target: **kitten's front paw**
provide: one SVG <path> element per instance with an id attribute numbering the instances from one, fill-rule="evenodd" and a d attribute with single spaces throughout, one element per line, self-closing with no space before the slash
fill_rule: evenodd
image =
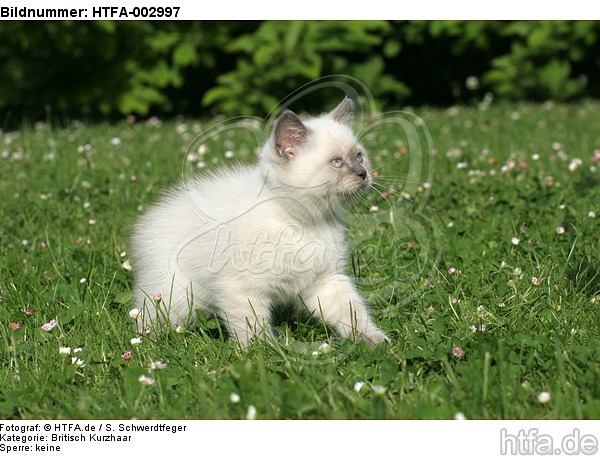
<path id="1" fill-rule="evenodd" d="M 379 328 L 375 328 L 366 332 L 366 333 L 362 335 L 363 338 L 366 343 L 373 348 L 380 344 L 384 342 L 390 343 L 391 342 L 388 336 Z"/>

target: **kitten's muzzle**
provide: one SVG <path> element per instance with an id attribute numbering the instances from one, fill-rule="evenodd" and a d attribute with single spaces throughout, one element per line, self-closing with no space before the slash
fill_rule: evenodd
<path id="1" fill-rule="evenodd" d="M 366 169 L 361 165 L 359 164 L 355 164 L 352 168 L 353 172 L 357 174 L 362 180 L 366 180 L 368 175 L 368 173 Z"/>

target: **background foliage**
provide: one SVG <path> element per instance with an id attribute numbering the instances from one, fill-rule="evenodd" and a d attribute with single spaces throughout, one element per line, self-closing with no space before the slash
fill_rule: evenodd
<path id="1" fill-rule="evenodd" d="M 600 45 L 598 39 L 600 23 L 592 21 L 525 21 L 505 22 L 483 21 L 394 21 L 128 22 L 97 21 L 88 23 L 50 22 L 7 22 L 0 30 L 0 127 L 25 115 L 33 120 L 51 115 L 85 116 L 171 114 L 197 114 L 207 110 L 231 115 L 248 114 L 265 115 L 280 100 L 302 85 L 325 75 L 346 74 L 364 82 L 379 102 L 385 105 L 468 102 L 488 94 L 507 99 L 564 100 L 600 95 L 599 66 Z"/>

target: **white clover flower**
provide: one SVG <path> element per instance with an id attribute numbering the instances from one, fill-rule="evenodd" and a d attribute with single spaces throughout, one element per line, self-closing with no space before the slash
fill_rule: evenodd
<path id="1" fill-rule="evenodd" d="M 455 148 L 457 147 L 449 149 L 446 153 L 446 156 L 449 158 L 457 158 L 461 156 L 462 152 L 463 151 L 459 148 Z"/>
<path id="2" fill-rule="evenodd" d="M 479 78 L 476 76 L 470 76 L 466 78 L 465 85 L 468 90 L 478 90 L 480 85 L 479 82 Z"/>
<path id="3" fill-rule="evenodd" d="M 247 420 L 254 420 L 256 417 L 257 410 L 256 409 L 253 405 L 251 405 L 248 407 L 247 414 Z"/>
<path id="4" fill-rule="evenodd" d="M 140 337 L 136 337 L 138 338 L 132 338 L 130 341 L 131 345 L 135 345 L 143 343 L 142 342 L 142 338 Z"/>
<path id="5" fill-rule="evenodd" d="M 73 364 L 77 364 L 77 366 L 81 367 L 85 367 L 85 362 L 81 359 L 77 357 L 72 357 L 71 359 L 71 363 Z"/>
<path id="6" fill-rule="evenodd" d="M 231 403 L 235 404 L 239 403 L 241 399 L 239 395 L 235 393 L 231 393 L 229 398 Z"/>
<path id="7" fill-rule="evenodd" d="M 568 165 L 569 170 L 573 172 L 577 170 L 583 163 L 583 161 L 582 160 L 578 158 L 574 158 L 569 164 L 569 167 Z"/>
<path id="8" fill-rule="evenodd" d="M 387 388 L 385 386 L 377 385 L 373 385 L 372 388 L 375 394 L 380 395 L 382 395 L 386 393 L 387 392 Z"/>
<path id="9" fill-rule="evenodd" d="M 318 351 L 321 353 L 325 354 L 330 353 L 332 349 L 330 345 L 326 342 L 324 342 L 319 346 Z"/>
<path id="10" fill-rule="evenodd" d="M 130 259 L 126 259 L 122 264 L 122 268 L 127 271 L 131 271 L 132 269 L 132 267 Z"/>
<path id="11" fill-rule="evenodd" d="M 466 420 L 465 414 L 461 412 L 458 412 L 454 415 L 454 419 L 457 420 Z"/>
<path id="12" fill-rule="evenodd" d="M 137 308 L 134 308 L 130 310 L 129 313 L 130 318 L 135 319 L 137 319 L 141 314 L 141 310 Z"/>
<path id="13" fill-rule="evenodd" d="M 158 361 L 154 362 L 154 361 L 150 363 L 149 368 L 151 370 L 159 370 L 166 369 L 167 365 L 168 364 L 161 361 Z"/>
<path id="14" fill-rule="evenodd" d="M 519 245 L 520 243 L 520 239 L 518 237 L 514 237 L 511 239 L 511 243 L 514 245 Z"/>
<path id="15" fill-rule="evenodd" d="M 57 321 L 53 319 L 43 325 L 42 324 L 42 329 L 45 331 L 49 332 L 53 330 L 57 325 Z"/>
<path id="16" fill-rule="evenodd" d="M 155 380 L 152 378 L 142 374 L 138 379 L 140 383 L 147 386 L 151 386 L 155 384 Z"/>
<path id="17" fill-rule="evenodd" d="M 551 396 L 549 392 L 544 392 L 546 391 L 542 392 L 538 395 L 537 399 L 540 403 L 545 404 L 549 402 L 551 398 Z"/>
<path id="18" fill-rule="evenodd" d="M 59 354 L 66 356 L 70 355 L 71 353 L 71 348 L 69 347 L 59 347 Z"/>
<path id="19" fill-rule="evenodd" d="M 360 392 L 360 391 L 363 387 L 365 384 L 365 382 L 361 381 L 359 381 L 354 384 L 354 389 L 356 392 Z"/>

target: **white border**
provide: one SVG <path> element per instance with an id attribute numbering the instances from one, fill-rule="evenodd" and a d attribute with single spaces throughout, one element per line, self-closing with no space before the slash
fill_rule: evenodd
<path id="1" fill-rule="evenodd" d="M 600 436 L 598 421 L 136 421 L 0 421 L 2 435 L 44 436 L 46 440 L 42 443 L 30 442 L 29 454 L 36 454 L 34 445 L 59 445 L 61 456 L 132 455 L 196 454 L 201 455 L 285 455 L 338 454 L 347 455 L 406 454 L 478 456 L 485 455 L 526 455 L 548 454 L 557 455 L 576 454 L 597 455 Z M 119 425 L 132 426 L 168 425 L 185 427 L 184 431 L 174 433 L 167 431 L 119 431 Z M 86 436 L 86 442 L 51 442 L 52 434 L 78 436 Z M 131 436 L 127 442 L 91 441 L 90 434 L 98 436 Z M 8 432 L 6 426 L 38 426 L 38 431 Z M 22 443 L 2 441 L 4 445 L 22 445 Z M 88 426 L 96 427 L 92 433 Z"/>
<path id="2" fill-rule="evenodd" d="M 385 0 L 372 0 L 359 2 L 343 1 L 304 0 L 300 1 L 280 0 L 228 0 L 206 1 L 160 0 L 121 0 L 117 2 L 102 0 L 65 1 L 61 0 L 9 0 L 2 2 L 2 7 L 53 8 L 87 8 L 90 12 L 87 17 L 78 18 L 82 20 L 92 20 L 91 10 L 95 7 L 124 7 L 130 10 L 136 7 L 163 6 L 180 7 L 178 20 L 264 20 L 268 19 L 353 20 L 371 20 L 382 19 L 405 20 L 437 20 L 441 19 L 458 20 L 507 20 L 528 19 L 533 20 L 550 19 L 589 20 L 600 19 L 600 2 L 588 0 L 573 0 L 565 2 L 554 0 L 542 2 L 515 0 L 504 0 L 500 2 L 483 2 L 479 0 L 421 0 L 417 1 Z M 109 18 L 114 20 L 135 19 L 131 17 L 124 18 L 117 15 Z"/>

